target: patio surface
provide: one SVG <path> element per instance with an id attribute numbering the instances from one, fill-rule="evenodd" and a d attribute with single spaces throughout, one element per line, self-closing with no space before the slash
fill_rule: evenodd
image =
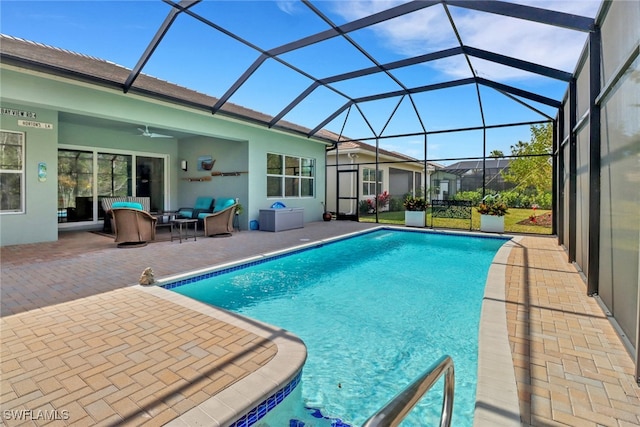
<path id="1" fill-rule="evenodd" d="M 255 371 L 277 360 L 281 342 L 300 345 L 284 331 L 258 323 L 239 328 L 233 319 L 219 318 L 155 294 L 156 289 L 135 286 L 143 269 L 151 266 L 158 279 L 373 227 L 374 224 L 332 221 L 306 224 L 304 229 L 275 233 L 242 231 L 229 238 L 200 238 L 195 242 L 158 242 L 136 249 L 117 249 L 111 238 L 87 232 L 62 232 L 58 242 L 1 247 L 1 406 L 4 425 L 42 425 L 46 420 L 26 421 L 39 413 L 60 418 L 51 425 L 143 425 L 187 425 L 194 410 L 255 375 Z M 524 236 L 515 241 L 504 265 L 506 320 L 523 425 L 540 426 L 636 426 L 640 424 L 640 390 L 633 378 L 633 361 L 596 300 L 586 296 L 584 283 L 554 238 Z M 305 355 L 297 354 L 297 364 Z"/>

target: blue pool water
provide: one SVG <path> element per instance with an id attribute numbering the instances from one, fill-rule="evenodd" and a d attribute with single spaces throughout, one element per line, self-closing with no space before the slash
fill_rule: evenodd
<path id="1" fill-rule="evenodd" d="M 359 425 L 442 355 L 449 354 L 454 359 L 456 374 L 453 426 L 472 426 L 476 383 L 479 316 L 487 273 L 493 258 L 506 239 L 388 230 L 384 229 L 296 253 L 259 264 L 173 288 L 175 292 L 287 329 L 301 338 L 307 346 L 308 358 L 303 370 L 301 386 L 304 405 L 319 410 L 325 416 L 337 418 L 351 425 Z M 438 425 L 442 402 L 442 379 L 407 418 L 404 425 Z"/>

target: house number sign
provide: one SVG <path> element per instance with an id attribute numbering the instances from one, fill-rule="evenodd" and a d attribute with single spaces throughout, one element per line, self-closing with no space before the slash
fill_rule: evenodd
<path id="1" fill-rule="evenodd" d="M 21 110 L 9 108 L 1 107 L 2 115 L 6 115 L 23 118 L 30 119 L 35 119 L 36 117 L 36 112 Z"/>

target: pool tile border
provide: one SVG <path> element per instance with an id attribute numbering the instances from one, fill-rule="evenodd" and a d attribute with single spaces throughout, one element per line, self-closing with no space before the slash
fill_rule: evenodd
<path id="1" fill-rule="evenodd" d="M 219 265 L 214 267 L 165 278 L 157 282 L 158 286 L 170 290 L 191 283 L 201 280 L 240 270 L 292 255 L 310 250 L 315 248 L 382 230 L 391 230 L 400 232 L 456 235 L 462 237 L 467 236 L 489 239 L 502 240 L 506 241 L 511 239 L 512 237 L 508 235 L 488 235 L 481 233 L 467 232 L 445 231 L 419 228 L 411 229 L 405 227 L 383 226 L 356 232 L 328 239 L 311 242 L 291 248 L 263 254 L 244 259 L 230 263 Z"/>
<path id="2" fill-rule="evenodd" d="M 230 427 L 249 427 L 253 425 L 265 416 L 279 404 L 297 387 L 301 380 L 302 375 L 302 371 L 300 371 L 291 382 L 264 400 L 246 414 L 230 425 Z"/>
<path id="3" fill-rule="evenodd" d="M 272 260 L 302 252 L 334 242 L 348 239 L 377 231 L 389 227 L 376 227 L 371 229 L 363 230 L 334 237 L 315 241 L 276 251 L 269 252 L 227 263 L 220 264 L 212 267 L 166 277 L 156 281 L 156 286 L 168 289 L 173 289 L 180 286 L 200 280 L 239 270 L 264 263 Z"/>

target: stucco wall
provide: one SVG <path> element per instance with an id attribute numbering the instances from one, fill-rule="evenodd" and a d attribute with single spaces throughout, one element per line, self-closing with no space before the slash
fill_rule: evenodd
<path id="1" fill-rule="evenodd" d="M 246 213 L 241 218 L 241 227 L 247 228 L 250 220 L 258 218 L 259 209 L 268 207 L 275 201 L 266 198 L 266 153 L 271 152 L 316 159 L 315 197 L 285 200 L 286 206 L 305 207 L 305 222 L 321 220 L 325 181 L 324 144 L 302 136 L 293 135 L 254 124 L 176 105 L 109 88 L 100 87 L 1 64 L 0 89 L 2 107 L 17 107 L 36 112 L 39 121 L 54 123 L 53 130 L 28 129 L 26 172 L 27 180 L 26 193 L 27 201 L 25 214 L 2 215 L 0 219 L 2 230 L 0 244 L 7 245 L 56 240 L 58 235 L 57 212 L 57 151 L 60 146 L 96 147 L 166 155 L 168 160 L 168 209 L 175 209 L 193 202 L 198 195 L 211 192 L 220 196 L 239 197 Z M 198 183 L 183 180 L 193 171 L 183 173 L 179 167 L 180 159 L 187 159 L 193 168 L 198 155 L 210 154 L 217 159 L 215 170 L 249 172 L 238 177 L 212 177 L 211 181 Z M 178 139 L 143 138 L 138 136 L 136 129 L 142 125 L 192 134 L 197 136 Z M 126 129 L 94 128 L 91 124 L 69 121 L 66 114 L 64 123 L 59 123 L 59 112 L 112 121 L 120 125 L 127 124 Z M 40 160 L 47 162 L 49 178 L 44 184 L 37 181 L 37 164 Z M 15 118 L 2 116 L 2 129 L 19 130 Z"/>
<path id="2" fill-rule="evenodd" d="M 5 245 L 44 241 L 54 241 L 58 239 L 57 218 L 57 158 L 58 126 L 57 113 L 48 109 L 31 107 L 3 101 L 1 106 L 36 113 L 35 121 L 54 125 L 52 130 L 18 126 L 18 117 L 6 115 L 0 116 L 0 128 L 4 130 L 24 132 L 25 136 L 25 208 L 24 213 L 8 213 L 0 214 L 0 245 Z M 38 180 L 38 162 L 44 162 L 47 167 L 47 179 L 43 183 Z M 0 81 L 5 76 L 0 75 Z"/>
<path id="3" fill-rule="evenodd" d="M 198 196 L 207 196 L 216 198 L 238 198 L 243 207 L 248 206 L 248 172 L 248 141 L 230 141 L 218 138 L 200 137 L 192 137 L 180 141 L 180 160 L 186 160 L 188 165 L 188 171 L 178 170 L 178 195 L 176 208 L 193 206 Z M 211 176 L 211 172 L 198 169 L 197 159 L 202 156 L 210 156 L 216 161 L 212 171 L 223 172 L 244 172 L 238 176 Z M 241 228 L 247 229 L 247 215 L 245 211 L 239 218 Z M 200 177 L 211 177 L 211 181 L 189 181 L 189 178 L 198 178 Z"/>
<path id="4" fill-rule="evenodd" d="M 248 135 L 250 141 L 249 154 L 249 198 L 250 204 L 247 213 L 249 221 L 259 219 L 259 209 L 269 208 L 275 201 L 281 201 L 288 207 L 301 207 L 305 209 L 304 214 L 305 222 L 321 220 L 322 215 L 325 190 L 325 144 L 313 143 L 304 143 L 303 139 L 276 131 L 267 133 L 255 128 Z M 316 166 L 315 183 L 315 197 L 295 198 L 290 199 L 272 198 L 267 198 L 267 186 L 266 182 L 267 170 L 267 153 L 284 154 L 315 159 Z"/>

